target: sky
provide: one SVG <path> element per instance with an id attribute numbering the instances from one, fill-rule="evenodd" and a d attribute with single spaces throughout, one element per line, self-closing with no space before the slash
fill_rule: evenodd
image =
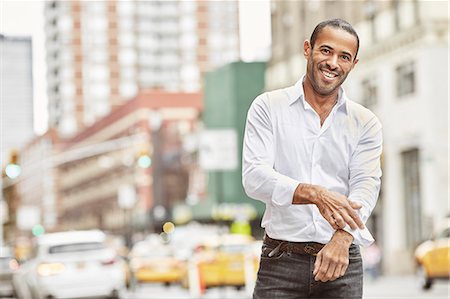
<path id="1" fill-rule="evenodd" d="M 33 43 L 33 70 L 34 104 L 34 127 L 35 133 L 39 135 L 45 133 L 47 126 L 47 120 L 48 116 L 47 111 L 46 80 L 45 49 L 45 44 L 43 10 L 44 1 L 36 0 L 21 1 L 15 0 L 0 0 L 0 33 L 7 35 L 22 36 L 31 36 Z M 270 31 L 270 0 L 240 0 L 240 42 L 241 46 L 242 60 L 247 62 L 268 58 L 271 40 Z"/>

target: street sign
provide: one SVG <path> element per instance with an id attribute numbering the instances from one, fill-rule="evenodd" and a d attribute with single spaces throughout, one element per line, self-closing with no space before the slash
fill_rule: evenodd
<path id="1" fill-rule="evenodd" d="M 235 170 L 238 166 L 238 157 L 237 134 L 234 129 L 207 129 L 202 132 L 200 136 L 199 149 L 199 158 L 200 166 L 205 170 Z"/>
<path id="2" fill-rule="evenodd" d="M 125 209 L 129 209 L 133 208 L 136 202 L 136 191 L 134 186 L 130 184 L 124 184 L 119 186 L 118 193 L 118 204 L 120 208 Z"/>
<path id="3" fill-rule="evenodd" d="M 17 218 L 17 227 L 22 230 L 30 230 L 36 225 L 40 223 L 40 211 L 39 207 L 33 206 L 22 206 L 18 208 L 16 216 Z"/>

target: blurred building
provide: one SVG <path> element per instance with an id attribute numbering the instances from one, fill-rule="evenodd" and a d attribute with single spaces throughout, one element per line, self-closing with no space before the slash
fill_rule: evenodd
<path id="1" fill-rule="evenodd" d="M 19 152 L 23 144 L 33 136 L 33 92 L 32 69 L 32 42 L 30 37 L 21 37 L 7 36 L 0 34 L 0 115 L 0 165 L 1 169 L 0 184 L 0 245 L 3 244 L 4 236 L 9 240 L 15 221 L 14 217 L 10 217 L 10 212 L 15 209 L 18 197 L 18 194 L 16 186 L 17 178 L 13 177 L 8 172 L 7 164 L 17 164 L 14 176 L 20 173 L 20 156 Z"/>
<path id="2" fill-rule="evenodd" d="M 257 95 L 263 92 L 264 84 L 265 62 L 246 63 L 242 62 L 234 62 L 207 74 L 205 82 L 205 106 L 203 116 L 204 129 L 200 133 L 201 139 L 199 147 L 200 155 L 200 165 L 208 176 L 207 200 L 195 203 L 189 202 L 193 207 L 193 214 L 195 219 L 208 221 L 213 220 L 227 221 L 240 220 L 253 220 L 256 228 L 260 227 L 260 221 L 264 207 L 260 202 L 249 199 L 242 186 L 242 143 L 247 112 L 251 103 Z"/>
<path id="3" fill-rule="evenodd" d="M 201 93 L 170 93 L 159 91 L 142 91 L 135 97 L 66 141 L 58 158 L 53 159 L 58 166 L 59 180 L 58 228 L 63 230 L 97 228 L 116 233 L 129 235 L 130 231 L 147 233 L 161 229 L 162 223 L 171 218 L 171 207 L 186 198 L 189 184 L 189 176 L 190 166 L 189 157 L 183 149 L 183 138 L 197 130 L 198 120 L 202 107 Z"/>
<path id="4" fill-rule="evenodd" d="M 399 273 L 412 272 L 414 264 L 412 253 L 419 241 L 430 236 L 434 226 L 449 213 L 448 202 L 448 74 L 448 31 L 449 25 L 448 2 L 440 1 L 276 1 L 272 2 L 272 57 L 266 73 L 266 90 L 288 86 L 299 79 L 307 68 L 303 54 L 303 41 L 309 38 L 316 24 L 324 19 L 338 17 L 346 19 L 353 24 L 360 37 L 360 60 L 346 82 L 346 90 L 350 98 L 368 107 L 377 114 L 384 126 L 383 182 L 379 201 L 368 224 L 383 250 L 383 270 L 389 273 Z"/>
<path id="5" fill-rule="evenodd" d="M 281 0 L 279 1 L 271 1 L 272 48 L 272 56 L 268 64 L 266 74 L 266 89 L 271 90 L 292 85 L 298 80 L 306 66 L 303 54 L 303 44 L 305 40 L 309 38 L 315 26 L 322 20 L 331 18 L 340 17 L 350 22 L 354 22 L 364 18 L 364 6 L 367 1 L 297 1 Z"/>
<path id="6" fill-rule="evenodd" d="M 0 147 L 1 149 L 1 165 L 3 168 L 8 161 L 10 151 L 14 149 L 19 150 L 33 135 L 33 92 L 32 69 L 32 43 L 31 38 L 25 37 L 4 36 L 0 33 L 0 57 L 1 61 L 0 68 L 0 85 L 1 137 Z"/>
<path id="7" fill-rule="evenodd" d="M 195 92 L 201 89 L 202 75 L 213 68 L 239 59 L 238 1 L 173 1 L 47 1 L 45 7 L 45 25 L 48 69 L 49 127 L 54 128 L 63 136 L 70 136 L 109 113 L 115 107 L 134 97 L 142 89 L 160 89 L 170 91 Z"/>
<path id="8" fill-rule="evenodd" d="M 380 10 L 377 1 L 373 3 L 371 18 L 356 24 L 356 29 L 359 34 L 361 44 L 360 61 L 350 76 L 347 89 L 350 98 L 358 101 L 376 113 L 384 126 L 384 139 L 382 201 L 378 207 L 379 227 L 378 238 L 384 250 L 383 264 L 385 270 L 392 273 L 414 272 L 413 250 L 424 239 L 430 238 L 435 227 L 449 214 L 448 197 L 448 156 L 449 126 L 448 79 L 449 27 L 448 2 L 436 1 L 390 1 L 389 9 Z"/>
<path id="9" fill-rule="evenodd" d="M 20 236 L 29 236 L 35 226 L 40 225 L 44 226 L 47 231 L 55 230 L 57 223 L 57 170 L 52 160 L 57 154 L 58 150 L 59 138 L 54 130 L 50 130 L 41 136 L 36 137 L 24 145 L 21 150 L 19 162 L 22 170 L 20 176 L 12 183 L 15 187 L 16 191 L 9 206 L 10 224 L 9 240 L 13 240 Z"/>

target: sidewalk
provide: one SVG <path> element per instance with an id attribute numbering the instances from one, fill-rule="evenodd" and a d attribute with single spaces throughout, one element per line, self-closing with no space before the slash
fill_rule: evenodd
<path id="1" fill-rule="evenodd" d="M 382 276 L 375 280 L 365 279 L 364 284 L 364 299 L 385 298 L 393 299 L 397 298 L 414 299 L 422 298 L 445 299 L 449 298 L 449 281 L 436 281 L 430 291 L 423 291 L 420 287 L 419 283 L 416 277 L 412 275 L 408 275 L 406 276 Z"/>

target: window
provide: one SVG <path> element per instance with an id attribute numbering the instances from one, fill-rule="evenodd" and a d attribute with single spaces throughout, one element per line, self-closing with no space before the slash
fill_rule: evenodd
<path id="1" fill-rule="evenodd" d="M 395 31 L 398 31 L 400 28 L 400 5 L 399 0 L 395 0 L 393 1 L 394 15 L 394 25 Z"/>
<path id="2" fill-rule="evenodd" d="M 397 97 L 401 97 L 415 92 L 415 64 L 412 62 L 410 62 L 405 64 L 401 65 L 396 68 L 396 91 Z"/>
<path id="3" fill-rule="evenodd" d="M 405 209 L 406 231 L 406 240 L 409 247 L 415 247 L 422 239 L 422 228 L 421 205 L 421 199 L 420 176 L 421 171 L 420 166 L 420 156 L 419 149 L 415 148 L 401 153 L 402 166 L 403 170 L 403 184 Z"/>
<path id="4" fill-rule="evenodd" d="M 377 89 L 376 80 L 373 78 L 366 78 L 368 79 L 364 79 L 361 83 L 362 93 L 362 104 L 366 107 L 371 108 L 369 107 L 374 107 L 377 103 Z"/>

